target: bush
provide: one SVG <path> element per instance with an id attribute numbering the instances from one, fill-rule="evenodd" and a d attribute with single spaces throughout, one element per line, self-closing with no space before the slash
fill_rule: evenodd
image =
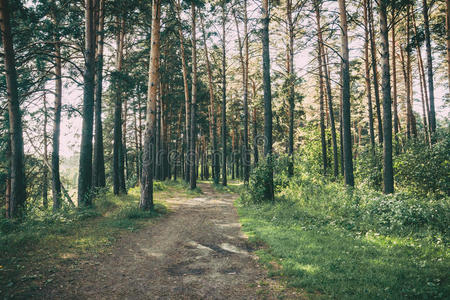
<path id="1" fill-rule="evenodd" d="M 383 157 L 382 148 L 376 146 L 373 150 L 370 146 L 360 152 L 355 163 L 355 177 L 358 183 L 377 190 L 381 190 L 383 182 L 382 172 L 383 164 Z"/>
<path id="2" fill-rule="evenodd" d="M 404 152 L 394 158 L 395 182 L 400 186 L 422 196 L 433 195 L 443 197 L 450 195 L 450 134 L 445 134 L 441 139 L 430 148 L 427 144 L 421 141 L 412 141 L 406 145 Z"/>
<path id="3" fill-rule="evenodd" d="M 270 195 L 270 186 L 269 181 L 270 177 L 273 172 L 273 157 L 269 157 L 260 161 L 257 167 L 252 170 L 250 176 L 249 180 L 248 189 L 242 193 L 242 201 L 249 203 L 260 203 L 269 200 L 267 195 Z M 275 188 L 275 179 L 273 183 Z"/>

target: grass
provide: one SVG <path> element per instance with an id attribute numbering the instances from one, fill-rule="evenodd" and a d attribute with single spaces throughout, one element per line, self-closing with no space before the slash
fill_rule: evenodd
<path id="1" fill-rule="evenodd" d="M 230 180 L 227 182 L 227 186 L 223 186 L 221 183 L 217 184 L 212 183 L 212 185 L 215 190 L 216 191 L 220 193 L 239 193 L 243 190 L 244 186 L 242 182 L 240 181 L 234 180 Z M 207 182 L 210 183 L 211 183 L 211 181 Z"/>
<path id="2" fill-rule="evenodd" d="M 52 277 L 59 267 L 76 265 L 76 261 L 88 257 L 95 257 L 108 253 L 118 237 L 125 232 L 132 232 L 152 222 L 156 218 L 166 213 L 167 209 L 163 200 L 178 195 L 188 198 L 185 188 L 180 182 L 157 182 L 155 188 L 155 210 L 151 212 L 143 212 L 138 208 L 139 198 L 139 188 L 130 189 L 128 195 L 114 196 L 109 192 L 100 194 L 94 201 L 94 207 L 90 209 L 71 210 L 67 209 L 57 213 L 38 211 L 38 210 L 30 212 L 29 217 L 21 223 L 17 223 L 4 219 L 0 219 L 0 298 L 29 298 L 38 289 L 52 281 Z"/>
<path id="3" fill-rule="evenodd" d="M 400 205 L 395 198 L 377 202 L 357 196 L 357 192 L 352 196 L 347 197 L 328 184 L 314 183 L 298 188 L 286 187 L 276 204 L 265 203 L 259 204 L 244 203 L 243 198 L 236 203 L 243 227 L 252 242 L 261 247 L 257 252 L 261 262 L 268 268 L 269 274 L 285 281 L 287 285 L 304 290 L 310 298 L 363 299 L 448 299 L 450 295 L 450 284 L 448 274 L 450 267 L 450 253 L 448 245 L 448 232 L 438 224 L 416 226 L 417 221 L 410 224 L 402 221 L 418 216 L 408 210 L 398 209 L 397 204 L 386 207 L 390 200 Z M 380 206 L 386 210 L 381 212 L 373 206 Z M 400 217 L 398 211 L 409 214 Z M 358 201 L 352 206 L 351 201 Z"/>

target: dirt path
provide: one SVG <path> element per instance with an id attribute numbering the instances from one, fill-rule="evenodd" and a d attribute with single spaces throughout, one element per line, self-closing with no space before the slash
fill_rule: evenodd
<path id="1" fill-rule="evenodd" d="M 283 296 L 274 283 L 266 277 L 265 271 L 257 265 L 246 238 L 241 232 L 236 209 L 232 206 L 236 195 L 218 193 L 208 184 L 199 184 L 203 194 L 190 200 L 176 198 L 166 201 L 172 211 L 169 215 L 141 230 L 122 237 L 109 255 L 79 264 L 78 270 L 60 274 L 55 282 L 58 286 L 48 287 L 45 292 L 45 299 L 217 299 L 275 299 Z M 289 298 L 296 298 L 291 293 Z"/>

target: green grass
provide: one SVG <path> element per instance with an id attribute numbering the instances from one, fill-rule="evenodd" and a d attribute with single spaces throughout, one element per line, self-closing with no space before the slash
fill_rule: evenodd
<path id="1" fill-rule="evenodd" d="M 257 253 L 261 261 L 269 270 L 270 275 L 282 278 L 290 286 L 302 289 L 312 298 L 361 299 L 412 299 L 446 298 L 450 297 L 450 289 L 448 276 L 450 268 L 450 253 L 447 242 L 437 232 L 419 235 L 392 232 L 380 233 L 374 224 L 353 224 L 359 220 L 349 215 L 346 220 L 344 212 L 333 216 L 326 203 L 321 208 L 319 204 L 330 199 L 322 198 L 305 200 L 297 199 L 303 194 L 298 191 L 296 200 L 281 200 L 275 204 L 243 204 L 242 199 L 236 203 L 244 230 L 255 244 L 261 246 Z"/>
<path id="2" fill-rule="evenodd" d="M 65 209 L 58 213 L 36 210 L 29 213 L 27 218 L 21 223 L 15 222 L 2 218 L 0 220 L 0 298 L 16 297 L 21 298 L 27 298 L 32 296 L 34 291 L 51 281 L 53 274 L 58 268 L 72 265 L 84 257 L 94 257 L 107 253 L 118 237 L 125 232 L 135 231 L 167 212 L 164 199 L 176 196 L 187 198 L 192 197 L 186 193 L 185 188 L 180 182 L 165 182 L 157 182 L 155 188 L 155 210 L 151 212 L 145 212 L 138 209 L 139 197 L 139 188 L 130 189 L 128 195 L 114 196 L 110 192 L 102 193 L 95 198 L 93 208 L 87 209 Z"/>
<path id="3" fill-rule="evenodd" d="M 216 184 L 212 183 L 212 185 L 215 190 L 216 191 L 220 193 L 239 193 L 243 190 L 244 186 L 244 184 L 240 181 L 235 180 L 231 180 L 227 182 L 227 186 L 223 186 L 222 184 Z M 207 182 L 210 183 L 211 183 L 211 181 Z"/>

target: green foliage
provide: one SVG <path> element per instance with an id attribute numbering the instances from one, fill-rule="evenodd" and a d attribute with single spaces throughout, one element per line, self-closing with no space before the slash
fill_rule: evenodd
<path id="1" fill-rule="evenodd" d="M 118 212 L 116 217 L 120 219 L 143 219 L 156 217 L 161 216 L 161 215 L 166 213 L 167 211 L 166 207 L 160 204 L 155 204 L 154 209 L 153 211 L 144 211 L 135 206 L 127 206 L 123 208 Z"/>
<path id="2" fill-rule="evenodd" d="M 447 282 L 447 271 L 450 266 L 448 247 L 450 240 L 450 197 L 427 197 L 410 191 L 405 188 L 393 195 L 384 195 L 372 188 L 380 185 L 380 174 L 370 174 L 381 160 L 380 152 L 376 161 L 372 152 L 362 152 L 359 158 L 368 164 L 359 166 L 358 174 L 361 184 L 350 190 L 338 182 L 332 182 L 318 170 L 308 155 L 297 160 L 296 175 L 281 188 L 277 188 L 276 203 L 255 202 L 251 197 L 254 187 L 249 186 L 249 191 L 241 193 L 241 197 L 237 204 L 243 227 L 254 243 L 268 245 L 257 252 L 261 262 L 267 266 L 270 275 L 281 276 L 292 286 L 301 288 L 314 296 L 318 294 L 340 299 L 380 298 L 384 299 L 429 298 L 444 299 L 450 292 Z M 275 164 L 276 174 L 283 174 L 283 157 Z M 373 160 L 364 159 L 365 155 Z"/>
<path id="3" fill-rule="evenodd" d="M 382 152 L 382 148 L 378 147 L 372 148 L 369 146 L 361 151 L 357 158 L 355 162 L 355 176 L 357 183 L 372 188 L 376 190 L 381 190 L 383 182 L 382 172 L 383 164 Z"/>
<path id="4" fill-rule="evenodd" d="M 450 134 L 446 133 L 443 137 L 438 140 L 431 148 L 425 143 L 419 140 L 410 142 L 405 148 L 404 152 L 395 157 L 394 161 L 395 177 L 396 184 L 421 196 L 432 195 L 443 197 L 450 195 Z"/>
<path id="5" fill-rule="evenodd" d="M 274 158 L 268 158 L 266 159 L 261 159 L 257 166 L 251 171 L 247 190 L 244 190 L 242 194 L 241 194 L 244 202 L 255 203 L 261 203 L 267 201 L 266 197 L 267 193 L 268 186 L 268 182 L 273 171 Z M 275 185 L 275 179 L 274 181 L 274 187 Z"/>
<path id="6" fill-rule="evenodd" d="M 314 295 L 320 294 L 334 298 L 364 299 L 369 298 L 398 299 L 407 298 L 445 298 L 450 292 L 447 282 L 447 271 L 450 266 L 450 256 L 448 251 L 450 218 L 450 198 L 433 199 L 421 198 L 406 192 L 401 192 L 394 195 L 384 195 L 365 186 L 351 190 L 338 183 L 329 182 L 325 177 L 317 174 L 303 165 L 296 165 L 297 173 L 285 188 L 279 190 L 276 203 L 252 203 L 242 196 L 238 203 L 238 208 L 244 230 L 249 234 L 252 241 L 269 245 L 258 251 L 259 258 L 269 269 L 271 275 L 281 276 L 286 279 L 289 285 L 301 288 Z"/>

